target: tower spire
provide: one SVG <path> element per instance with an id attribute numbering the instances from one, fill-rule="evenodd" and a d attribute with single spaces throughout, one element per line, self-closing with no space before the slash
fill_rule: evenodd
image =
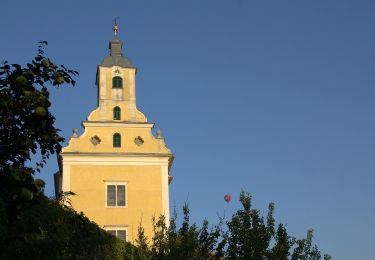
<path id="1" fill-rule="evenodd" d="M 117 22 L 118 18 L 119 17 L 115 17 L 114 19 L 113 28 L 114 33 L 114 37 L 117 38 L 118 30 L 118 20 Z"/>
<path id="2" fill-rule="evenodd" d="M 110 52 L 110 56 L 122 56 L 122 41 L 118 39 L 117 35 L 118 33 L 118 17 L 116 17 L 113 22 L 113 26 L 114 38 L 110 41 L 109 46 Z"/>

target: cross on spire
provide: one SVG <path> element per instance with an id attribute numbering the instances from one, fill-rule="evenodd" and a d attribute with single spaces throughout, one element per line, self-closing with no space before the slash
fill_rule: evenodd
<path id="1" fill-rule="evenodd" d="M 115 38 L 117 38 L 118 28 L 118 17 L 116 17 L 114 18 L 113 29 Z"/>

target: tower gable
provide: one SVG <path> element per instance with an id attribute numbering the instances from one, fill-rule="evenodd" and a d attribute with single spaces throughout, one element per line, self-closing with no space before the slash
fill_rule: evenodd
<path id="1" fill-rule="evenodd" d="M 105 67 L 99 65 L 97 73 L 98 97 L 98 108 L 91 113 L 88 118 L 89 121 L 113 121 L 113 109 L 118 106 L 121 110 L 121 121 L 138 122 L 147 122 L 147 119 L 142 112 L 139 111 L 136 106 L 136 68 L 124 68 L 120 66 Z"/>

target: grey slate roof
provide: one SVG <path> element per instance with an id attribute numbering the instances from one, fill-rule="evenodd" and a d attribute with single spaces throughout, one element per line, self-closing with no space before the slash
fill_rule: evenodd
<path id="1" fill-rule="evenodd" d="M 114 38 L 109 42 L 110 55 L 104 58 L 100 66 L 106 67 L 119 66 L 125 68 L 136 68 L 128 58 L 123 56 L 122 53 L 122 41 L 116 38 Z"/>
<path id="2" fill-rule="evenodd" d="M 106 67 L 119 66 L 125 68 L 137 68 L 132 64 L 131 60 L 125 57 L 121 56 L 109 56 L 105 57 L 100 65 L 101 66 Z"/>

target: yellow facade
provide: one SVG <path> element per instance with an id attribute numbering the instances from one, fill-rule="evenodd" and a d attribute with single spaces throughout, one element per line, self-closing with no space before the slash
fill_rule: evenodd
<path id="1" fill-rule="evenodd" d="M 79 136 L 75 129 L 67 147 L 64 147 L 60 155 L 60 171 L 55 177 L 57 191 L 70 191 L 76 194 L 70 198 L 74 209 L 83 212 L 89 218 L 105 229 L 111 231 L 126 230 L 126 240 L 132 242 L 137 237 L 138 227 L 141 223 L 144 228 L 146 236 L 153 237 L 152 222 L 152 217 L 158 217 L 163 213 L 169 220 L 169 183 L 172 178 L 169 173 L 173 158 L 171 152 L 166 146 L 160 131 L 155 138 L 151 130 L 155 124 L 147 123 L 147 118 L 136 108 L 136 69 L 127 58 L 121 55 L 122 42 L 115 38 L 110 43 L 111 54 L 103 60 L 97 71 L 98 101 L 98 108 L 94 110 L 82 124 L 84 128 L 83 134 Z M 123 82 L 120 88 L 114 80 L 115 77 Z"/>

